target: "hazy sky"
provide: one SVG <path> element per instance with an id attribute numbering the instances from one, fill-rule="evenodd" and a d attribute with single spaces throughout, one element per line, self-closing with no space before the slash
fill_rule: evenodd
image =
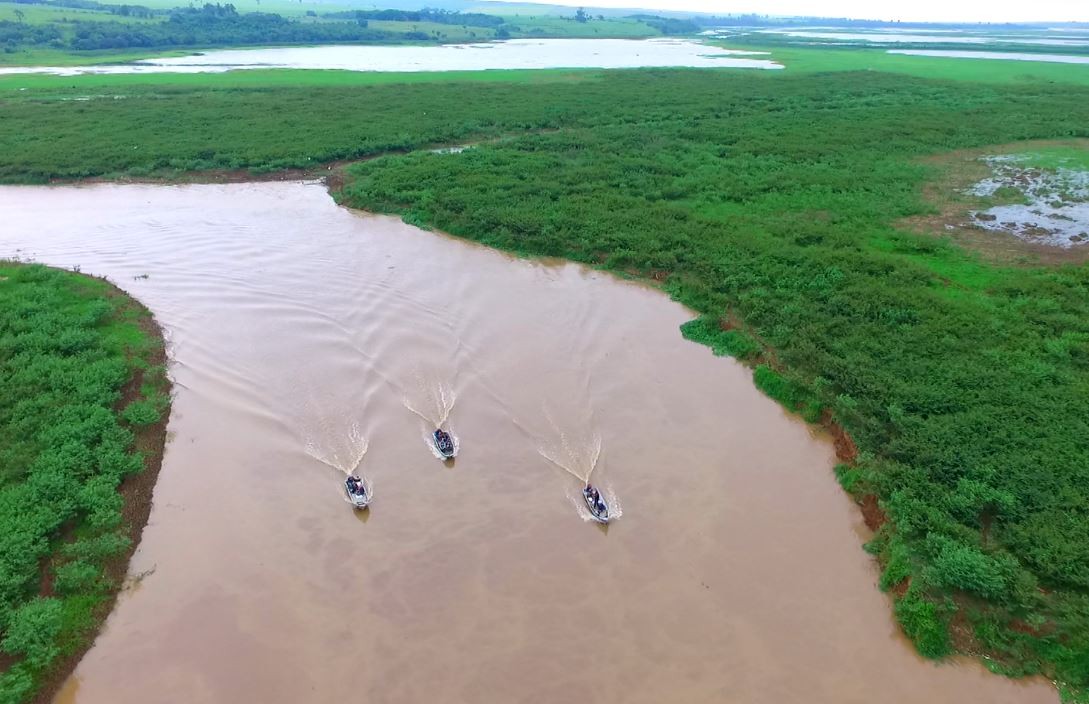
<path id="1" fill-rule="evenodd" d="M 762 14 L 848 17 L 889 20 L 934 21 L 1089 21 L 1089 0 L 813 0 L 591 0 L 585 3 L 574 0 L 540 0 L 548 4 L 624 8 L 639 7 L 714 13 L 739 13 L 756 12 Z"/>

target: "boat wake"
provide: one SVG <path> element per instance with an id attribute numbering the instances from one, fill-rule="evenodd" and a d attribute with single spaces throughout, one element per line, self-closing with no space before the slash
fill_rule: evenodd
<path id="1" fill-rule="evenodd" d="M 456 395 L 452 388 L 442 383 L 431 383 L 424 379 L 423 375 L 417 374 L 417 390 L 413 393 L 406 393 L 402 401 L 404 406 L 410 411 L 431 425 L 433 429 L 441 428 L 447 422 L 456 402 Z"/>
<path id="2" fill-rule="evenodd" d="M 327 442 L 319 444 L 314 438 L 308 438 L 305 445 L 306 453 L 313 458 L 347 476 L 353 473 L 360 466 L 368 449 L 368 441 L 363 435 L 358 423 L 354 421 L 349 428 L 348 433 L 336 440 L 329 438 Z"/>
<path id="3" fill-rule="evenodd" d="M 540 455 L 556 466 L 580 480 L 583 485 L 588 484 L 599 460 L 602 448 L 602 438 L 596 433 L 581 437 L 573 437 L 560 428 L 546 408 L 544 414 L 555 434 L 553 441 L 538 444 L 537 450 Z"/>

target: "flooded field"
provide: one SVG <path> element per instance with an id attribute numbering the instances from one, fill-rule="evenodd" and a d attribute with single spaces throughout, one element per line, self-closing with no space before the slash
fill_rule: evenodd
<path id="1" fill-rule="evenodd" d="M 877 30 L 867 32 L 793 30 L 767 30 L 767 32 L 791 37 L 839 41 L 862 42 L 880 44 L 906 43 L 921 44 L 1017 44 L 1051 46 L 1089 46 L 1089 39 L 1081 38 L 1056 38 L 1034 34 L 981 34 L 965 33 L 953 30 L 927 30 L 927 33 L 907 33 L 885 30 Z"/>
<path id="2" fill-rule="evenodd" d="M 151 518 L 130 570 L 144 577 L 123 593 L 103 632 L 57 700 L 66 704 L 385 702 L 555 702 L 582 697 L 604 703 L 847 702 L 1026 704 L 1059 700 L 1049 683 L 1007 681 L 968 661 L 936 665 L 920 659 L 898 633 L 871 559 L 860 549 L 866 533 L 858 511 L 834 481 L 832 444 L 755 390 L 748 370 L 680 337 L 677 327 L 691 314 L 656 291 L 571 265 L 517 259 L 385 218 L 338 209 L 318 183 L 172 186 L 9 187 L 0 189 L 0 256 L 17 256 L 107 276 L 151 307 L 167 331 L 177 392 Z M 578 488 L 588 476 L 623 507 L 623 517 L 606 529 L 590 523 L 576 510 Z M 354 470 L 366 476 L 375 497 L 369 512 L 355 512 L 344 502 L 343 477 Z M 460 453 L 452 465 L 434 458 L 426 436 L 441 421 L 460 439 Z"/>
<path id="3" fill-rule="evenodd" d="M 464 71 L 499 69 L 683 67 L 781 69 L 781 65 L 761 57 L 766 55 L 757 52 L 731 51 L 680 39 L 623 40 L 619 39 L 519 39 L 484 43 L 431 46 L 330 46 L 262 49 L 216 50 L 194 55 L 146 60 L 130 64 L 59 67 L 0 67 L 0 73 L 48 73 L 62 75 L 178 72 L 183 73 L 216 72 L 243 69 L 328 69 L 387 72 Z"/>
<path id="4" fill-rule="evenodd" d="M 1089 172 L 1065 168 L 1046 170 L 1032 167 L 1016 155 L 994 156 L 985 160 L 992 169 L 993 175 L 977 183 L 968 191 L 969 195 L 980 197 L 993 197 L 1005 188 L 1020 194 L 1025 202 L 1004 204 L 971 213 L 972 223 L 982 229 L 1009 233 L 1030 243 L 1067 248 L 1089 243 Z"/>

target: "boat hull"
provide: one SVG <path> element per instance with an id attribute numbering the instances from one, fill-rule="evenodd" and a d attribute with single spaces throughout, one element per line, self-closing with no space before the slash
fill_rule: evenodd
<path id="1" fill-rule="evenodd" d="M 590 496 L 584 490 L 583 494 L 584 500 L 593 520 L 601 524 L 608 524 L 611 519 L 607 506 L 604 511 L 600 510 Z"/>
<path id="2" fill-rule="evenodd" d="M 353 493 L 346 481 L 344 488 L 348 499 L 355 509 L 364 509 L 368 507 L 370 502 L 370 497 L 367 493 L 361 494 Z"/>

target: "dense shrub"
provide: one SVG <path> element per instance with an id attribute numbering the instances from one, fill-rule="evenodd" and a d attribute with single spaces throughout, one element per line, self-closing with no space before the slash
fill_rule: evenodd
<path id="1" fill-rule="evenodd" d="M 108 296 L 105 283 L 42 267 L 0 263 L 0 638 L 0 649 L 12 658 L 0 678 L 0 704 L 26 701 L 57 656 L 68 651 L 94 626 L 91 614 L 110 586 L 102 578 L 103 561 L 126 550 L 128 539 L 120 533 L 122 500 L 117 490 L 123 477 L 142 468 L 141 458 L 132 451 L 133 437 L 115 410 L 123 384 L 146 367 L 145 358 L 161 343 L 138 327 L 121 296 Z M 157 420 L 166 397 L 148 380 L 152 397 L 131 404 L 149 404 Z M 63 526 L 79 538 L 66 542 L 59 540 Z M 52 596 L 38 596 L 42 585 L 52 581 Z M 133 412 L 136 420 L 147 418 Z"/>
<path id="2" fill-rule="evenodd" d="M 898 621 L 905 632 L 913 641 L 920 654 L 932 658 L 941 658 L 952 652 L 948 628 L 941 606 L 923 596 L 920 590 L 912 588 L 900 599 L 896 602 L 895 613 Z"/>
<path id="3" fill-rule="evenodd" d="M 55 642 L 60 631 L 63 610 L 60 602 L 56 599 L 38 598 L 27 603 L 13 613 L 5 629 L 3 638 L 0 642 L 0 650 L 10 655 L 23 656 L 27 664 L 33 667 L 41 667 L 47 664 L 60 652 Z"/>

